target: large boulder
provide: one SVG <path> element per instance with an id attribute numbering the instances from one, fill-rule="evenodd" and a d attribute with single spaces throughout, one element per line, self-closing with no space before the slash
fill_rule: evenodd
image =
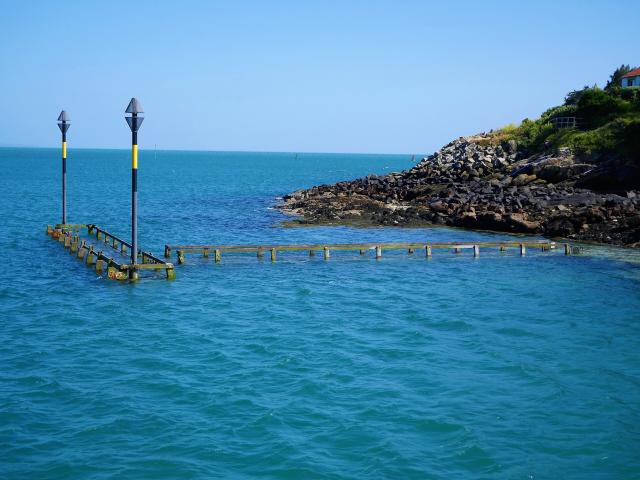
<path id="1" fill-rule="evenodd" d="M 517 143 L 514 139 L 503 142 L 502 147 L 508 154 L 516 154 L 517 152 Z"/>
<path id="2" fill-rule="evenodd" d="M 593 165 L 586 163 L 576 163 L 574 157 L 564 151 L 564 155 L 556 157 L 550 157 L 538 162 L 531 167 L 531 172 L 539 178 L 551 183 L 559 183 L 568 180 L 574 180 L 578 179 L 580 175 L 592 169 Z"/>
<path id="3" fill-rule="evenodd" d="M 501 214 L 497 212 L 493 211 L 488 211 L 476 215 L 477 223 L 477 228 L 492 230 L 504 230 L 506 222 Z"/>
<path id="4" fill-rule="evenodd" d="M 556 216 L 549 219 L 545 224 L 545 232 L 548 236 L 555 237 L 568 237 L 574 233 L 575 233 L 575 229 L 574 225 L 568 217 L 564 216 Z"/>
<path id="5" fill-rule="evenodd" d="M 636 159 L 629 160 L 613 159 L 599 165 L 583 175 L 576 185 L 601 191 L 618 191 L 628 189 L 640 189 L 640 161 Z"/>
<path id="6" fill-rule="evenodd" d="M 506 216 L 506 220 L 509 227 L 512 231 L 523 233 L 533 233 L 537 232 L 540 228 L 540 223 L 537 221 L 533 221 L 529 220 L 525 214 L 521 213 L 511 213 Z"/>
<path id="7" fill-rule="evenodd" d="M 443 201 L 439 200 L 429 204 L 429 207 L 434 211 L 440 213 L 447 213 L 448 211 L 448 204 Z"/>
<path id="8" fill-rule="evenodd" d="M 456 225 L 464 227 L 471 228 L 477 227 L 477 218 L 475 212 L 465 212 L 456 219 Z"/>
<path id="9" fill-rule="evenodd" d="M 524 173 L 518 175 L 512 180 L 512 184 L 516 186 L 523 186 L 528 184 L 536 180 L 538 176 L 534 175 L 531 175 Z"/>

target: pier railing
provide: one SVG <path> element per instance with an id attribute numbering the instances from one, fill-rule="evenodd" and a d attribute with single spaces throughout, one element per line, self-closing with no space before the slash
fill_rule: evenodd
<path id="1" fill-rule="evenodd" d="M 563 117 L 555 117 L 550 119 L 549 121 L 555 128 L 559 129 L 574 128 L 578 128 L 580 125 L 580 118 L 573 116 L 565 116 Z"/>
<path id="2" fill-rule="evenodd" d="M 114 249 L 120 249 L 121 253 L 125 254 L 128 248 L 131 251 L 132 245 L 128 242 L 93 224 L 88 224 L 86 227 L 90 236 L 94 234 L 98 240 L 103 240 L 107 243 L 110 243 Z M 150 263 L 151 264 L 155 263 L 164 264 L 165 262 L 152 254 L 152 253 L 141 250 L 143 249 L 138 249 L 138 256 L 144 264 Z"/>

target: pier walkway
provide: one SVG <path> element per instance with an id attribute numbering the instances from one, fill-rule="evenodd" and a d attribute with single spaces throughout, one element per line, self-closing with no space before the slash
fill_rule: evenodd
<path id="1" fill-rule="evenodd" d="M 156 257 L 149 252 L 139 249 L 137 254 L 140 262 L 134 266 L 130 264 L 130 258 L 127 253 L 131 251 L 132 247 L 130 243 L 93 224 L 59 224 L 55 226 L 47 225 L 47 234 L 59 242 L 74 255 L 90 267 L 95 269 L 96 273 L 102 274 L 106 270 L 109 279 L 120 280 L 125 280 L 129 278 L 128 272 L 133 268 L 137 271 L 165 271 L 167 279 L 175 279 L 175 272 L 173 264 Z M 86 229 L 86 239 L 80 234 Z"/>
<path id="2" fill-rule="evenodd" d="M 46 230 L 48 235 L 62 244 L 70 253 L 101 274 L 106 269 L 108 279 L 136 281 L 141 271 L 154 272 L 165 271 L 167 279 L 175 279 L 175 266 L 138 247 L 137 220 L 138 164 L 138 131 L 144 118 L 139 115 L 144 112 L 139 101 L 134 96 L 125 111 L 132 115 L 125 117 L 132 133 L 131 206 L 131 244 L 94 224 L 67 224 L 66 195 L 66 134 L 70 124 L 67 112 L 63 110 L 58 117 L 58 125 L 62 134 L 62 224 L 48 225 Z M 404 250 L 410 255 L 421 249 L 427 259 L 433 256 L 433 250 L 443 249 L 459 253 L 465 250 L 472 250 L 474 257 L 479 257 L 481 249 L 498 249 L 502 252 L 516 248 L 523 257 L 528 247 L 545 251 L 554 250 L 563 245 L 565 256 L 580 252 L 569 244 L 559 244 L 551 241 L 522 241 L 458 243 L 454 242 L 347 243 L 321 244 L 211 245 L 165 245 L 164 256 L 169 259 L 175 251 L 178 264 L 184 264 L 186 254 L 201 254 L 204 258 L 212 254 L 216 263 L 221 262 L 223 254 L 255 254 L 260 260 L 268 252 L 271 261 L 275 262 L 279 253 L 306 252 L 312 258 L 320 251 L 326 261 L 334 251 L 358 251 L 362 257 L 370 251 L 374 253 L 376 259 L 382 258 L 383 251 Z M 556 117 L 553 122 L 557 128 L 571 128 L 577 125 L 577 117 Z M 86 230 L 86 235 L 80 234 Z"/>
<path id="3" fill-rule="evenodd" d="M 223 254 L 253 254 L 261 260 L 267 254 L 272 262 L 276 261 L 279 254 L 294 252 L 307 252 L 311 258 L 320 252 L 326 261 L 331 257 L 331 253 L 337 251 L 358 252 L 362 257 L 371 251 L 376 259 L 380 259 L 385 251 L 405 250 L 410 256 L 419 251 L 427 258 L 432 258 L 434 250 L 445 250 L 455 253 L 461 253 L 466 250 L 472 251 L 474 257 L 479 257 L 481 250 L 492 249 L 502 252 L 514 250 L 524 257 L 528 249 L 543 251 L 564 250 L 565 255 L 579 254 L 579 248 L 567 243 L 559 243 L 551 241 L 524 241 L 503 241 L 466 243 L 458 242 L 343 243 L 331 244 L 275 244 L 253 245 L 244 244 L 232 245 L 165 245 L 164 256 L 169 260 L 175 252 L 178 264 L 185 264 L 187 254 L 199 254 L 205 257 L 212 257 L 216 263 L 221 262 Z M 47 234 L 59 242 L 73 255 L 100 274 L 106 272 L 108 278 L 123 281 L 129 279 L 129 271 L 134 268 L 138 272 L 157 272 L 164 271 L 167 279 L 175 279 L 174 264 L 161 259 L 149 252 L 139 249 L 138 254 L 139 263 L 132 266 L 130 256 L 131 244 L 94 224 L 59 224 L 54 226 L 47 226 Z"/>
<path id="4" fill-rule="evenodd" d="M 259 258 L 263 258 L 265 254 L 269 254 L 271 261 L 276 261 L 279 252 L 294 252 L 307 251 L 310 256 L 315 256 L 317 252 L 321 252 L 325 260 L 330 258 L 332 251 L 357 251 L 360 255 L 364 255 L 369 251 L 375 252 L 375 259 L 381 258 L 384 250 L 406 250 L 409 255 L 417 251 L 422 251 L 426 257 L 431 257 L 435 249 L 446 249 L 458 254 L 465 250 L 473 250 L 473 257 L 479 257 L 481 249 L 491 248 L 506 251 L 510 249 L 516 249 L 520 255 L 525 256 L 527 248 L 538 249 L 544 251 L 554 250 L 560 247 L 564 248 L 565 255 L 570 255 L 577 252 L 576 248 L 567 243 L 558 243 L 550 241 L 532 241 L 506 242 L 481 242 L 469 243 L 447 242 L 432 243 L 428 242 L 380 243 L 328 244 L 290 244 L 268 245 L 165 245 L 164 258 L 171 258 L 174 251 L 179 265 L 185 263 L 185 254 L 200 254 L 204 257 L 213 256 L 215 262 L 220 262 L 223 253 L 253 253 Z"/>

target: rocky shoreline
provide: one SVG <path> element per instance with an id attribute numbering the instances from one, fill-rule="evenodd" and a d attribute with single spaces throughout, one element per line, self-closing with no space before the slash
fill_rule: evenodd
<path id="1" fill-rule="evenodd" d="M 282 212 L 298 217 L 292 222 L 299 224 L 342 224 L 407 226 L 442 225 L 503 232 L 537 234 L 552 238 L 562 237 L 575 240 L 640 247 L 640 190 L 625 188 L 605 191 L 588 188 L 605 178 L 611 177 L 611 170 L 620 167 L 619 163 L 590 162 L 576 157 L 566 148 L 555 154 L 525 156 L 513 140 L 497 144 L 490 133 L 455 140 L 407 171 L 380 176 L 372 175 L 363 178 L 299 190 L 283 197 L 283 202 L 277 206 Z"/>

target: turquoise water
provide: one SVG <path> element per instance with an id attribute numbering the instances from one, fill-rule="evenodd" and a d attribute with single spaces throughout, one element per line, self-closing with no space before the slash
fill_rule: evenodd
<path id="1" fill-rule="evenodd" d="M 339 479 L 424 478 L 614 478 L 640 478 L 640 256 L 625 249 L 589 248 L 579 257 L 529 251 L 526 257 L 483 252 L 480 259 L 436 251 L 433 259 L 389 252 L 380 260 L 336 251 L 329 262 L 299 254 L 281 254 L 275 264 L 248 256 L 225 256 L 220 264 L 194 256 L 178 269 L 176 282 L 146 278 L 134 286 L 101 279 L 45 235 L 45 224 L 59 222 L 59 162 L 57 149 L 0 149 L 2 199 L 0 205 L 3 264 L 0 287 L 0 479 L 310 478 Z M 410 167 L 409 156 L 237 153 L 142 151 L 140 161 L 140 245 L 160 255 L 165 243 L 219 243 L 436 240 L 487 240 L 506 236 L 442 228 L 425 229 L 320 227 L 287 229 L 279 226 L 284 217 L 270 208 L 278 196 L 301 187 Z M 129 152 L 69 149 L 69 221 L 96 223 L 127 238 L 129 230 Z"/>

